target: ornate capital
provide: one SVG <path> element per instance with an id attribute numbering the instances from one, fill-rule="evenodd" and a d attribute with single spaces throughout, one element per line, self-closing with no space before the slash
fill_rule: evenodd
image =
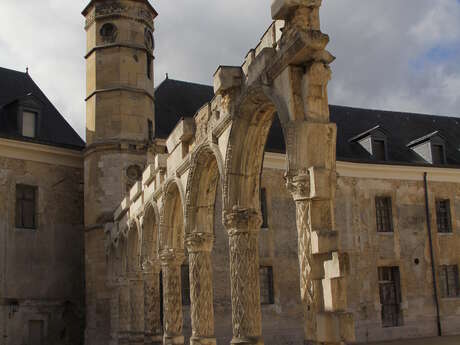
<path id="1" fill-rule="evenodd" d="M 214 238 L 213 234 L 209 233 L 201 232 L 192 232 L 186 236 L 185 242 L 189 253 L 202 252 L 211 252 L 214 242 Z"/>
<path id="2" fill-rule="evenodd" d="M 142 264 L 142 266 L 143 274 L 146 275 L 150 274 L 159 273 L 160 269 L 160 262 L 159 262 L 156 260 L 146 259 Z"/>
<path id="3" fill-rule="evenodd" d="M 257 233 L 260 229 L 262 222 L 262 218 L 260 214 L 256 210 L 252 209 L 244 208 L 240 208 L 235 205 L 231 211 L 224 211 L 223 222 L 228 231 L 230 236 L 237 235 L 243 233 L 248 233 L 252 232 Z"/>
<path id="4" fill-rule="evenodd" d="M 293 196 L 294 201 L 307 200 L 310 196 L 310 176 L 308 170 L 304 170 L 293 176 L 286 176 L 286 186 Z"/>
<path id="5" fill-rule="evenodd" d="M 184 254 L 183 250 L 176 249 L 170 248 L 169 248 L 162 250 L 160 253 L 160 257 L 161 265 L 164 266 L 178 266 L 182 264 L 185 258 L 185 254 Z"/>

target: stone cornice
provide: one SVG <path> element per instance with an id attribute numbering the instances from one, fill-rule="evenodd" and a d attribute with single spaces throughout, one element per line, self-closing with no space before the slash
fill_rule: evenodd
<path id="1" fill-rule="evenodd" d="M 89 100 L 90 98 L 99 93 L 115 92 L 120 91 L 130 92 L 137 93 L 145 94 L 147 96 L 153 101 L 154 101 L 154 96 L 144 89 L 136 88 L 125 86 L 120 86 L 118 87 L 102 89 L 98 89 L 93 91 L 85 98 L 85 102 Z"/>
<path id="2" fill-rule="evenodd" d="M 392 165 L 390 164 L 372 164 L 351 162 L 337 161 L 337 173 L 338 177 L 352 177 L 359 178 L 382 179 L 407 180 L 422 181 L 424 172 L 428 172 L 428 180 L 435 182 L 443 182 L 460 183 L 460 169 L 447 167 L 445 168 L 422 166 Z M 264 167 L 266 169 L 286 170 L 286 158 L 285 154 L 265 152 Z"/>
<path id="3" fill-rule="evenodd" d="M 79 151 L 68 149 L 33 143 L 24 142 L 15 140 L 0 138 L 0 156 L 9 158 L 55 165 L 65 166 L 83 169 L 83 153 Z"/>

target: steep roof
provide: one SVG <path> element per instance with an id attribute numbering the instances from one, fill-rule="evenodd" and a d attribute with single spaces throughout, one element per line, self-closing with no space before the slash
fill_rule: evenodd
<path id="1" fill-rule="evenodd" d="M 65 147 L 78 150 L 82 150 L 85 146 L 84 142 L 71 126 L 67 122 L 27 73 L 20 72 L 0 67 L 0 137 L 24 141 L 33 142 L 55 146 Z M 27 98 L 32 98 L 38 101 L 41 105 L 40 114 L 41 118 L 39 126 L 40 129 L 36 138 L 26 138 L 20 135 L 17 131 L 7 124 L 11 122 L 11 117 L 17 116 L 17 112 L 11 111 L 15 104 Z"/>
<path id="2" fill-rule="evenodd" d="M 337 124 L 338 129 L 337 140 L 337 159 L 341 161 L 368 163 L 412 165 L 426 165 L 426 162 L 408 147 L 408 143 L 437 131 L 446 141 L 446 165 L 460 166 L 460 118 L 376 110 L 330 105 L 331 121 Z M 194 116 L 197 110 L 203 105 L 211 100 L 214 94 L 211 86 L 167 79 L 155 89 L 156 135 L 162 138 L 166 138 L 181 118 Z M 369 133 L 377 128 L 384 132 L 387 137 L 387 162 L 377 162 L 354 138 L 364 133 Z M 266 150 L 272 152 L 285 152 L 285 144 L 281 126 L 277 116 L 274 121 L 267 140 Z"/>

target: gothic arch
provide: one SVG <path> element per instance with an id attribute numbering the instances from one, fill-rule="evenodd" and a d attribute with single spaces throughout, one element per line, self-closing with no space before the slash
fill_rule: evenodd
<path id="1" fill-rule="evenodd" d="M 213 234 L 214 218 L 214 210 L 216 195 L 216 191 L 219 185 L 223 186 L 223 163 L 222 158 L 218 149 L 215 145 L 205 142 L 198 147 L 193 153 L 191 159 L 191 166 L 187 183 L 186 194 L 185 217 L 185 232 L 186 236 L 191 233 L 206 233 Z"/>
<path id="2" fill-rule="evenodd" d="M 140 271 L 140 240 L 141 233 L 139 221 L 137 219 L 129 224 L 129 228 L 127 240 L 127 268 L 129 273 L 132 273 Z"/>
<path id="3" fill-rule="evenodd" d="M 184 249 L 184 201 L 184 194 L 179 180 L 171 179 L 164 185 L 163 199 L 160 220 L 160 251 L 167 249 Z"/>
<path id="4" fill-rule="evenodd" d="M 160 220 L 158 207 L 155 201 L 151 200 L 146 204 L 141 223 L 142 223 L 142 234 L 141 257 L 141 264 L 143 265 L 147 262 L 158 262 L 159 242 L 158 244 L 159 230 L 159 220 Z"/>

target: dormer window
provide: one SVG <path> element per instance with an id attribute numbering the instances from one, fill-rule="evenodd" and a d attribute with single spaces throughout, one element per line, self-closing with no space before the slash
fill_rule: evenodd
<path id="1" fill-rule="evenodd" d="M 376 126 L 350 139 L 350 142 L 356 142 L 365 150 L 371 155 L 374 160 L 379 161 L 385 161 L 388 159 L 387 146 L 387 137 L 385 133 L 380 128 L 380 126 Z"/>
<path id="2" fill-rule="evenodd" d="M 22 127 L 21 132 L 22 136 L 26 137 L 33 138 L 36 136 L 37 113 L 29 111 L 23 111 L 22 114 Z"/>
<path id="3" fill-rule="evenodd" d="M 437 131 L 422 137 L 411 142 L 407 145 L 410 148 L 419 156 L 424 160 L 429 163 L 435 165 L 441 165 L 446 163 L 446 159 L 445 140 L 439 135 L 438 131 Z"/>

